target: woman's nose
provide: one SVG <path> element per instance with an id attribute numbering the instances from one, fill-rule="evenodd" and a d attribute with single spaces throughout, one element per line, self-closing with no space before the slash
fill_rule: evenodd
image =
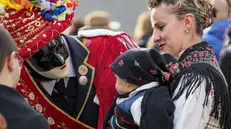
<path id="1" fill-rule="evenodd" d="M 160 35 L 154 32 L 153 31 L 153 35 L 152 38 L 153 36 L 153 40 L 154 44 L 155 44 L 159 43 L 161 38 Z"/>

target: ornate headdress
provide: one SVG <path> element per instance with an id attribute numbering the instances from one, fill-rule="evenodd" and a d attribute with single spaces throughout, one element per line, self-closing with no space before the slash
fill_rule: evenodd
<path id="1" fill-rule="evenodd" d="M 62 32 L 71 24 L 75 9 L 78 5 L 77 0 L 0 0 L 0 6 L 2 6 L 4 10 L 0 12 L 0 22 L 9 32 L 14 39 L 17 45 L 19 51 L 19 55 L 24 59 L 26 59 L 32 56 L 42 48 L 47 45 L 50 41 L 54 39 Z"/>

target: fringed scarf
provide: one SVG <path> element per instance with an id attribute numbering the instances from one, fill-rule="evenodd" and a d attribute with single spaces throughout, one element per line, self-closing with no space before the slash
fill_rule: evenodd
<path id="1" fill-rule="evenodd" d="M 204 79 L 206 80 L 206 95 L 204 105 L 207 105 L 208 99 L 212 87 L 214 90 L 214 101 L 213 106 L 214 106 L 210 115 L 217 119 L 219 119 L 220 125 L 222 128 L 227 129 L 230 118 L 230 104 L 228 91 L 226 82 L 223 75 L 220 71 L 220 69 L 215 56 L 214 53 L 213 48 L 210 46 L 205 42 L 201 42 L 201 43 L 195 45 L 187 49 L 181 56 L 179 60 L 181 63 L 183 67 L 183 71 L 177 76 L 175 80 L 172 84 L 172 92 L 171 90 L 172 96 L 178 85 L 181 80 L 181 84 L 178 92 L 174 95 L 173 100 L 177 100 L 183 93 L 186 89 L 186 100 L 190 94 L 194 93 L 196 89 L 200 86 Z"/>

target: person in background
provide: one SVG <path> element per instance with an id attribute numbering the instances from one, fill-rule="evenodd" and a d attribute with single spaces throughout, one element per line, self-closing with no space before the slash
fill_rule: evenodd
<path id="1" fill-rule="evenodd" d="M 120 25 L 121 26 L 119 22 L 117 21 L 113 21 L 111 20 L 111 16 L 109 12 L 101 10 L 97 10 L 93 11 L 87 14 L 84 19 L 84 25 L 86 25 L 79 30 L 95 29 L 103 29 L 116 30 L 120 29 Z"/>
<path id="2" fill-rule="evenodd" d="M 78 33 L 79 29 L 83 27 L 84 25 L 83 21 L 80 19 L 76 18 L 75 20 L 74 18 L 72 25 L 66 29 L 63 33 L 69 35 L 74 35 L 72 36 L 78 35 Z"/>
<path id="3" fill-rule="evenodd" d="M 230 98 L 231 96 L 231 25 L 230 25 L 227 30 L 225 35 L 225 39 L 223 44 L 226 46 L 222 49 L 222 50 L 220 54 L 219 63 L 222 71 L 227 81 L 228 85 L 229 92 L 230 94 Z M 231 100 L 231 98 L 229 99 Z"/>
<path id="4" fill-rule="evenodd" d="M 17 53 L 17 50 L 16 45 L 14 41 L 8 32 L 1 26 L 0 27 L 0 40 L 1 38 L 0 47 L 0 52 L 1 50 L 0 57 L 0 105 L 1 103 L 0 110 L 0 129 L 2 126 L 2 128 L 6 127 L 8 129 L 50 129 L 49 125 L 45 118 L 39 113 L 33 109 L 32 108 L 27 102 L 15 89 L 20 78 L 20 71 L 22 63 Z"/>
<path id="5" fill-rule="evenodd" d="M 153 30 L 151 25 L 150 16 L 150 12 L 144 12 L 142 13 L 141 13 L 137 20 L 137 21 L 134 32 L 134 39 L 140 47 L 146 48 L 147 46 L 147 44 L 152 34 Z"/>
<path id="6" fill-rule="evenodd" d="M 228 0 L 215 0 L 214 3 L 215 11 L 216 11 L 215 17 L 214 23 L 212 24 L 210 28 L 207 28 L 206 32 L 203 34 L 202 39 L 203 40 L 207 41 L 209 45 L 213 46 L 214 48 L 215 54 L 217 58 L 218 59 L 219 59 L 219 55 L 221 50 L 223 47 L 224 35 L 226 30 L 229 25 L 231 25 L 230 12 L 230 1 Z"/>
<path id="7" fill-rule="evenodd" d="M 175 80 L 171 85 L 171 94 L 175 105 L 173 129 L 228 129 L 230 122 L 230 108 L 229 95 L 226 82 L 215 56 L 214 53 L 213 47 L 209 46 L 207 42 L 202 40 L 202 34 L 204 29 L 211 25 L 214 18 L 211 14 L 215 14 L 212 1 L 208 0 L 149 0 L 149 7 L 151 10 L 151 22 L 154 30 L 153 35 L 153 42 L 159 45 L 161 50 L 166 53 L 169 53 L 176 58 L 177 58 L 183 67 L 181 74 L 177 76 Z"/>

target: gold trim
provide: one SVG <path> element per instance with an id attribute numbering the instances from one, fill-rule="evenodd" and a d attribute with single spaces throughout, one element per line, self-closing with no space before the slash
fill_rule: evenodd
<path id="1" fill-rule="evenodd" d="M 75 40 L 87 51 L 87 55 L 83 63 L 87 66 L 91 68 L 92 70 L 92 75 L 89 87 L 88 92 L 82 107 L 81 106 L 81 110 L 79 112 L 79 114 L 78 114 L 76 119 L 78 120 L 82 113 L 85 107 L 90 94 L 91 88 L 92 90 L 94 76 L 95 74 L 95 68 L 91 66 L 91 65 L 87 63 L 87 61 L 89 57 L 90 52 L 86 46 L 83 44 L 85 43 L 83 43 L 77 38 L 73 36 L 69 36 L 71 37 Z"/>
<path id="2" fill-rule="evenodd" d="M 94 129 L 94 128 L 86 124 L 81 122 L 81 121 L 74 119 L 75 118 L 71 116 L 63 111 L 58 107 L 51 102 L 44 94 L 40 89 L 32 77 L 29 73 L 26 67 L 25 66 L 25 70 L 29 76 L 29 78 L 30 78 L 32 82 L 43 97 L 47 102 L 59 111 L 69 118 L 78 123 L 89 129 Z"/>

